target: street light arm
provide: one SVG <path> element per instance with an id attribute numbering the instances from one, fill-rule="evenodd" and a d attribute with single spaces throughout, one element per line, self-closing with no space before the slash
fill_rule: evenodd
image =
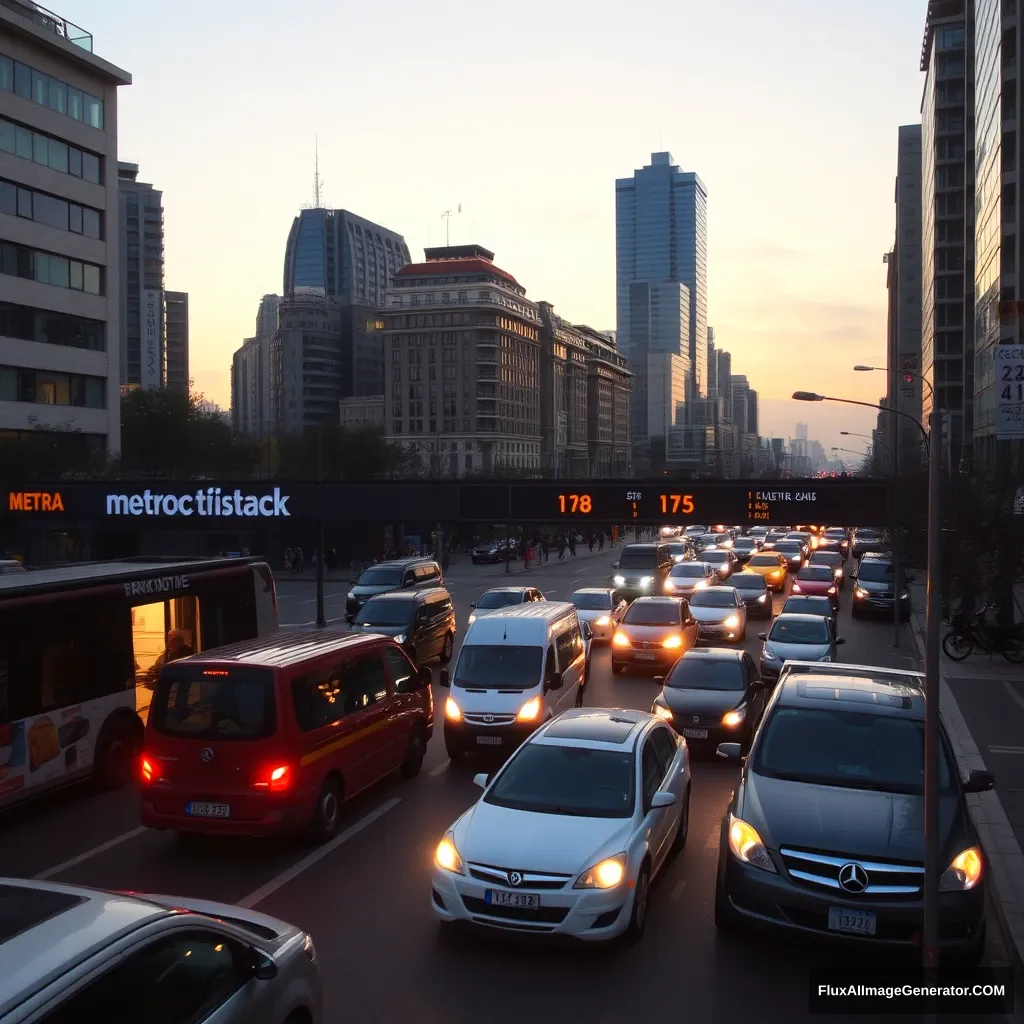
<path id="1" fill-rule="evenodd" d="M 934 392 L 931 384 L 923 375 L 910 370 L 902 369 L 904 370 L 889 369 L 881 367 L 862 365 L 857 365 L 852 368 L 859 372 L 872 371 L 891 372 L 912 377 L 922 382 L 923 385 L 928 388 L 929 395 L 934 397 Z"/>
<path id="2" fill-rule="evenodd" d="M 828 401 L 865 407 L 888 413 L 894 413 L 911 422 L 921 431 L 922 437 L 927 445 L 929 435 L 924 426 L 914 417 L 900 410 L 886 408 L 878 404 L 828 396 L 819 395 L 815 393 L 798 391 L 793 393 L 792 399 L 802 401 Z"/>

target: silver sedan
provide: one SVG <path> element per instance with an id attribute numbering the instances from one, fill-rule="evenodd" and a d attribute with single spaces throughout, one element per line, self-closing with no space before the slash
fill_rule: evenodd
<path id="1" fill-rule="evenodd" d="M 715 586 L 696 592 L 689 600 L 690 611 L 698 626 L 698 641 L 725 642 L 741 643 L 745 639 L 747 623 L 747 610 L 743 599 L 735 588 L 724 586 Z"/>
<path id="2" fill-rule="evenodd" d="M 574 592 L 568 600 L 576 607 L 580 622 L 589 622 L 595 642 L 610 642 L 616 628 L 621 621 L 629 605 L 613 589 L 603 588 L 586 588 Z"/>

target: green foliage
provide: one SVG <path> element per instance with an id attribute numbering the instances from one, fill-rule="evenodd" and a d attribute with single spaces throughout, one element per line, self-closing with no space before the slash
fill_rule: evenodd
<path id="1" fill-rule="evenodd" d="M 414 454 L 388 441 L 380 429 L 369 427 L 349 429 L 333 424 L 325 424 L 321 427 L 309 428 L 303 435 L 287 435 L 274 439 L 272 462 L 275 476 L 286 479 L 323 480 L 368 480 L 376 478 L 404 478 L 413 474 L 416 459 Z"/>

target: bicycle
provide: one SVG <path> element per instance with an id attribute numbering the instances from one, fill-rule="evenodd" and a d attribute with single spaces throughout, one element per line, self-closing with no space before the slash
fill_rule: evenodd
<path id="1" fill-rule="evenodd" d="M 1024 645 L 1021 628 L 1017 626 L 1008 628 L 994 627 L 984 622 L 984 611 L 972 620 L 961 620 L 952 624 L 952 629 L 943 637 L 942 644 L 944 653 L 953 661 L 961 662 L 974 653 L 976 646 L 979 651 L 990 655 L 1001 654 L 1010 664 L 1021 664 L 1024 660 Z"/>

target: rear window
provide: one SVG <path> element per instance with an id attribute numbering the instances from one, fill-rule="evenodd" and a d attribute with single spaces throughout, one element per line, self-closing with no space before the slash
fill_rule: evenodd
<path id="1" fill-rule="evenodd" d="M 276 728 L 276 708 L 273 673 L 267 669 L 248 667 L 215 668 L 198 664 L 179 663 L 162 669 L 150 710 L 150 720 L 154 728 L 162 734 L 203 740 L 254 740 L 272 736 Z"/>
<path id="2" fill-rule="evenodd" d="M 831 568 L 826 565 L 809 565 L 800 570 L 797 579 L 803 581 L 826 582 L 831 582 L 835 579 Z"/>

